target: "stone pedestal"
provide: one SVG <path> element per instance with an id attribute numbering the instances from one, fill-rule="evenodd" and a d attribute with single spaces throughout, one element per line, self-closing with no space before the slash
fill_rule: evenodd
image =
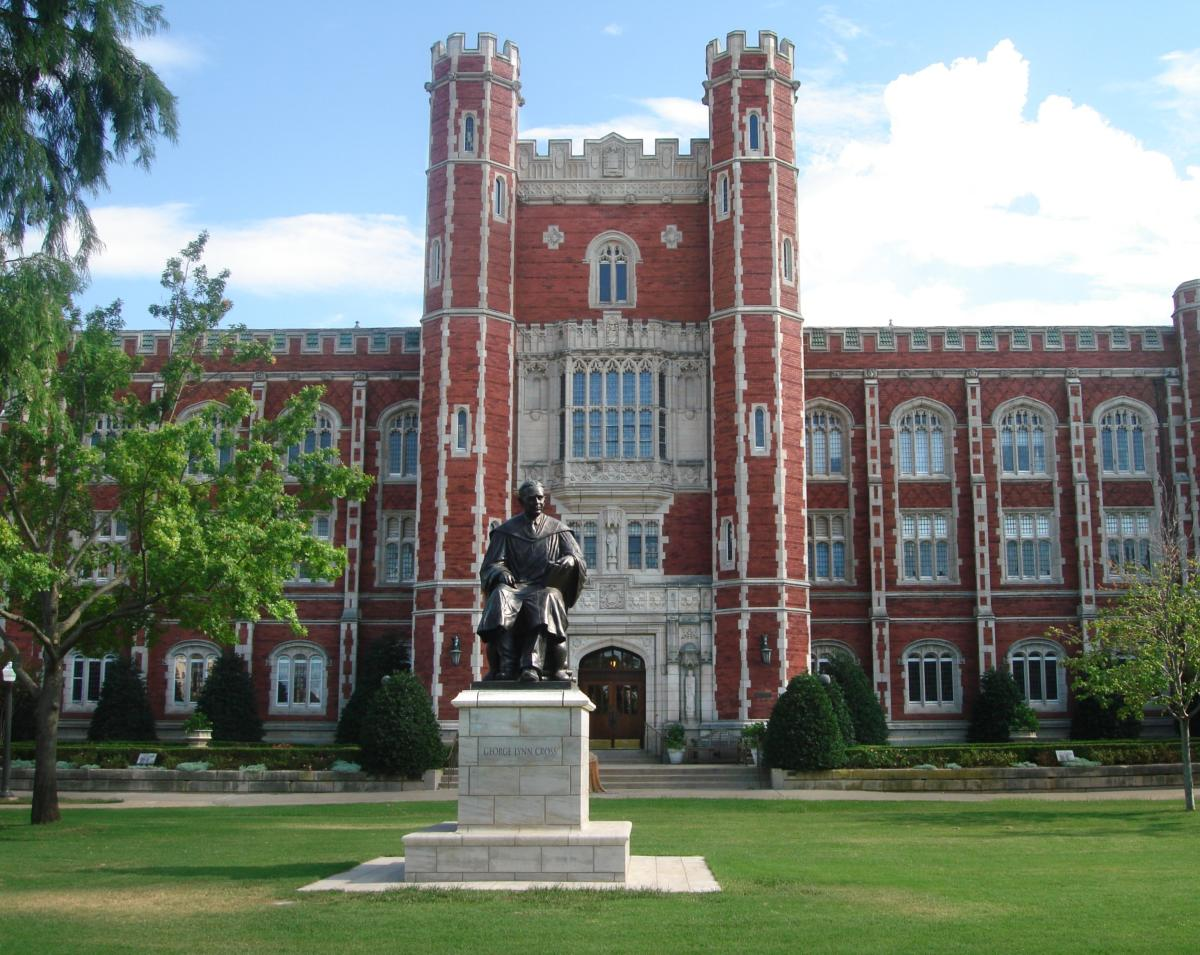
<path id="1" fill-rule="evenodd" d="M 577 688 L 533 688 L 473 689 L 462 692 L 452 703 L 459 711 L 459 785 L 458 820 L 405 836 L 405 879 L 409 882 L 505 881 L 558 882 L 580 881 L 625 882 L 628 869 L 631 822 L 591 823 L 589 817 L 589 714 L 595 705 Z"/>

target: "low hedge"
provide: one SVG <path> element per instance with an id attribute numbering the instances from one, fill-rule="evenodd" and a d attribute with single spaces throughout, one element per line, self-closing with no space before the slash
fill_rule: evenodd
<path id="1" fill-rule="evenodd" d="M 1022 761 L 1045 767 L 1059 766 L 1055 750 L 1072 750 L 1075 756 L 1105 765 L 1140 765 L 1180 762 L 1180 746 L 1178 741 L 1165 739 L 1152 741 L 1138 740 L 1116 741 L 1043 741 L 984 744 L 948 744 L 921 746 L 857 746 L 848 748 L 845 769 L 910 768 L 925 765 L 943 766 L 952 763 L 964 768 L 987 767 L 1008 767 Z M 1200 742 L 1192 745 L 1193 761 L 1200 757 Z"/>
<path id="2" fill-rule="evenodd" d="M 59 742 L 58 759 L 77 766 L 94 765 L 103 768 L 122 769 L 135 766 L 140 753 L 150 752 L 159 754 L 155 766 L 173 770 L 179 763 L 206 762 L 212 770 L 236 770 L 243 766 L 261 764 L 269 770 L 330 770 L 335 761 L 361 763 L 360 747 L 348 745 L 310 746 L 213 744 L 206 748 L 198 748 L 149 742 L 143 743 L 92 743 L 80 744 Z M 33 760 L 34 755 L 33 743 L 13 743 L 13 758 Z"/>

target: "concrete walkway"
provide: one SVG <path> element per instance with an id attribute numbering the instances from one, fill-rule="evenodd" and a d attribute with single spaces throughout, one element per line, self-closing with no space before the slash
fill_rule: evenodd
<path id="1" fill-rule="evenodd" d="M 645 790 L 592 794 L 594 801 L 673 798 L 760 800 L 901 802 L 988 802 L 1000 800 L 1087 801 L 1132 800 L 1183 800 L 1182 788 L 1127 788 L 1122 790 L 997 793 L 888 793 L 865 791 L 806 790 Z M 457 800 L 457 789 L 433 791 L 291 794 L 287 793 L 146 793 L 142 792 L 60 793 L 60 805 L 64 808 L 111 808 L 116 809 L 218 806 L 240 807 L 409 802 L 453 802 Z M 21 794 L 24 800 L 14 803 L 0 803 L 0 809 L 28 809 L 28 794 Z"/>

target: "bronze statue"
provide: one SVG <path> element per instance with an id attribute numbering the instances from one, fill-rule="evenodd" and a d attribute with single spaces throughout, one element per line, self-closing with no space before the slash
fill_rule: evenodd
<path id="1" fill-rule="evenodd" d="M 484 680 L 534 682 L 572 679 L 566 668 L 567 611 L 575 604 L 586 580 L 587 569 L 581 549 L 569 527 L 544 513 L 545 489 L 539 481 L 525 481 L 517 492 L 524 511 L 492 530 L 479 577 L 487 601 L 477 631 L 486 646 L 489 670 Z"/>

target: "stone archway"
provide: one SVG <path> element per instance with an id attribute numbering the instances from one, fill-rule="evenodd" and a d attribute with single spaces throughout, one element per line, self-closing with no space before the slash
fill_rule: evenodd
<path id="1" fill-rule="evenodd" d="M 646 713 L 646 669 L 644 659 L 632 651 L 615 646 L 608 646 L 588 654 L 582 658 L 578 670 L 578 683 L 597 708 L 591 715 L 591 744 L 593 749 L 640 749 L 644 744 Z"/>

